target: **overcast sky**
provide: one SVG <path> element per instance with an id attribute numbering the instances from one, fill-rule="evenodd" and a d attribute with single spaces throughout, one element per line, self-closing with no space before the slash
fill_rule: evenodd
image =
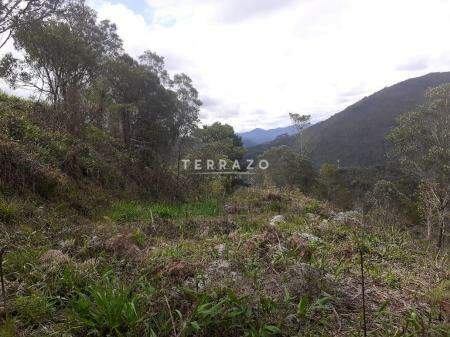
<path id="1" fill-rule="evenodd" d="M 450 0 L 377 0 L 164 0 L 91 0 L 87 2 L 98 11 L 100 17 L 109 19 L 117 24 L 127 52 L 136 57 L 148 48 L 164 57 L 170 73 L 185 72 L 192 78 L 204 103 L 200 119 L 206 124 L 217 120 L 231 124 L 240 132 L 257 127 L 270 128 L 289 124 L 288 112 L 312 115 L 314 120 L 324 119 L 363 97 L 398 81 L 436 71 L 450 71 Z"/>

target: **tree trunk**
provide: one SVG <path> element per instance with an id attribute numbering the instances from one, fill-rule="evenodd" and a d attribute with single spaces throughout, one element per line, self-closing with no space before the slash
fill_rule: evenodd
<path id="1" fill-rule="evenodd" d="M 427 228 L 427 237 L 426 235 L 427 240 L 431 240 L 432 230 L 432 222 L 429 215 L 428 215 L 426 220 Z"/>
<path id="2" fill-rule="evenodd" d="M 128 148 L 130 147 L 131 131 L 130 119 L 130 115 L 127 107 L 122 107 L 121 112 L 122 131 L 123 135 L 124 145 Z"/>
<path id="3" fill-rule="evenodd" d="M 439 229 L 438 248 L 440 251 L 443 247 L 444 243 L 445 225 L 446 225 L 445 220 L 445 216 L 444 216 L 441 214 L 440 213 Z"/>

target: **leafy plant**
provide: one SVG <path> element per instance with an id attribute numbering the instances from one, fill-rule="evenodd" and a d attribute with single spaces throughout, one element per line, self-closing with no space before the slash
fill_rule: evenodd
<path id="1" fill-rule="evenodd" d="M 77 297 L 71 304 L 74 319 L 77 323 L 79 330 L 95 336 L 122 336 L 130 332 L 137 331 L 143 319 L 143 315 L 139 309 L 138 302 L 138 296 L 132 292 L 130 288 L 110 280 L 88 287 L 86 293 L 80 292 Z"/>
<path id="2" fill-rule="evenodd" d="M 183 321 L 181 335 L 184 336 L 223 336 L 224 331 L 231 335 L 236 335 L 252 337 L 266 337 L 276 335 L 282 331 L 276 326 L 265 322 L 262 313 L 270 309 L 272 304 L 264 300 L 258 308 L 254 309 L 248 302 L 248 297 L 240 297 L 230 290 L 226 290 L 221 293 L 195 293 L 189 290 L 184 290 L 190 295 L 194 297 L 197 303 L 191 314 L 184 319 L 181 312 L 177 311 L 180 320 Z"/>

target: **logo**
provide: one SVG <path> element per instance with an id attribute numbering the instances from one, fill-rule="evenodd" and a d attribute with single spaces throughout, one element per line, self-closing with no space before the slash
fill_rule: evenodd
<path id="1" fill-rule="evenodd" d="M 218 160 L 208 159 L 182 159 L 183 168 L 185 171 L 192 170 L 192 174 L 199 175 L 253 175 L 257 174 L 256 169 L 261 170 L 265 170 L 269 168 L 269 162 L 265 159 L 257 161 L 251 159 L 241 162 L 237 160 L 233 161 L 222 159 Z"/>

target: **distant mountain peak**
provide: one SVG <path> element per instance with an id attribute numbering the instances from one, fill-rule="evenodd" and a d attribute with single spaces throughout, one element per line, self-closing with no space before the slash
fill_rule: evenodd
<path id="1" fill-rule="evenodd" d="M 245 147 L 249 147 L 254 146 L 275 140 L 279 136 L 285 134 L 292 135 L 298 132 L 293 124 L 289 126 L 276 128 L 272 129 L 268 129 L 256 128 L 250 131 L 246 132 L 240 133 Z"/>

